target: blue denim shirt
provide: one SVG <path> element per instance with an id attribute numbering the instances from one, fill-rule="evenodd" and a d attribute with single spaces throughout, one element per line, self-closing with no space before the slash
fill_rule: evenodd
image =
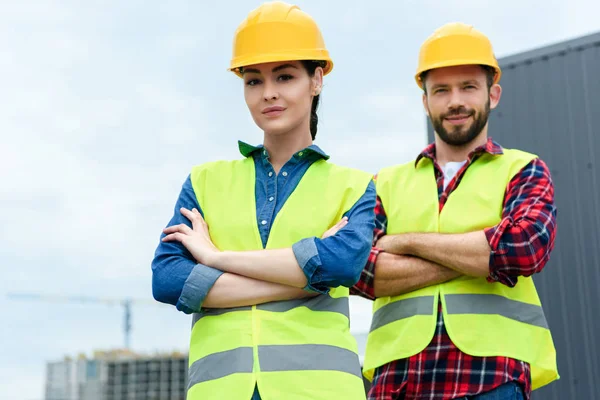
<path id="1" fill-rule="evenodd" d="M 374 183 L 371 182 L 362 196 L 346 214 L 349 223 L 335 235 L 324 239 L 313 237 L 303 239 L 291 246 L 299 264 L 306 276 L 308 284 L 305 289 L 326 293 L 329 287 L 345 286 L 351 288 L 358 280 L 370 253 L 373 235 L 376 195 Z M 197 263 L 181 242 L 161 242 L 156 249 L 152 265 L 152 287 L 154 298 L 158 301 L 174 305 L 181 311 L 187 314 L 200 311 L 204 299 L 216 281 L 223 272 L 214 268 Z M 318 146 L 312 145 L 296 153 L 282 168 L 277 175 L 270 163 L 268 152 L 262 145 L 253 146 L 239 141 L 240 152 L 245 157 L 253 156 L 255 162 L 256 178 L 255 192 L 257 209 L 256 216 L 263 247 L 266 246 L 273 220 L 310 166 L 316 160 L 330 158 Z M 202 213 L 201 206 L 198 202 L 188 176 L 182 188 L 174 209 L 174 214 L 167 226 L 184 223 L 191 227 L 191 222 L 178 211 L 182 207 L 189 209 L 196 208 Z"/>

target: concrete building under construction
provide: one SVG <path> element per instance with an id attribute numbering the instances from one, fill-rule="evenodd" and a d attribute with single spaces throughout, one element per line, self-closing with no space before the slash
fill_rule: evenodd
<path id="1" fill-rule="evenodd" d="M 75 359 L 67 357 L 63 360 L 47 363 L 46 375 L 45 400 L 185 400 L 187 387 L 188 359 L 187 354 L 175 353 L 152 355 L 143 355 L 127 351 L 116 350 L 107 352 L 96 351 L 91 359 L 82 355 Z M 366 333 L 354 334 L 357 340 L 361 360 L 361 364 L 367 337 Z M 365 390 L 368 390 L 369 383 L 364 378 Z"/>
<path id="2" fill-rule="evenodd" d="M 112 351 L 108 352 L 95 352 L 92 360 L 82 356 L 76 359 L 65 358 L 61 361 L 47 363 L 45 400 L 185 400 L 187 381 L 187 369 L 188 359 L 187 355 L 176 353 L 153 355 L 141 355 L 126 351 Z"/>

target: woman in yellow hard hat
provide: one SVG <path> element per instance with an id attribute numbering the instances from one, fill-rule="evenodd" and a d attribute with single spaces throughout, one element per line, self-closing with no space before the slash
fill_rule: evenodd
<path id="1" fill-rule="evenodd" d="M 182 188 L 172 219 L 164 230 L 152 264 L 154 297 L 159 301 L 175 305 L 182 312 L 194 315 L 190 342 L 188 399 L 290 399 L 364 399 L 365 395 L 356 342 L 349 330 L 349 288 L 357 281 L 369 255 L 374 224 L 375 188 L 370 174 L 328 162 L 329 156 L 313 142 L 317 132 L 317 109 L 324 76 L 331 72 L 333 65 L 318 27 L 310 16 L 295 6 L 280 2 L 266 3 L 252 11 L 236 31 L 230 70 L 243 80 L 245 102 L 255 123 L 264 133 L 263 143 L 255 146 L 239 141 L 240 159 L 205 163 L 193 168 Z"/>

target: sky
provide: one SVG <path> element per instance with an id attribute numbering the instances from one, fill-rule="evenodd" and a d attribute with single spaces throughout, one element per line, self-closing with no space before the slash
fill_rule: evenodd
<path id="1" fill-rule="evenodd" d="M 144 353 L 186 351 L 191 317 L 152 301 L 150 264 L 163 226 L 170 220 L 178 193 L 192 166 L 211 160 L 239 158 L 237 139 L 260 144 L 263 135 L 254 124 L 243 100 L 241 80 L 228 71 L 234 29 L 260 1 L 207 2 L 203 1 L 0 1 L 0 369 L 0 398 L 11 400 L 43 400 L 46 362 L 123 346 L 123 309 L 117 305 L 8 299 L 8 292 L 141 300 L 133 306 L 132 350 Z M 332 155 L 331 162 L 375 172 L 382 167 L 411 160 L 427 144 L 426 123 L 419 90 L 413 79 L 420 45 L 434 29 L 449 21 L 468 22 L 489 36 L 499 58 L 600 31 L 600 3 L 590 0 L 502 1 L 472 0 L 446 1 L 420 0 L 326 1 L 308 0 L 295 3 L 316 18 L 335 64 L 332 73 L 325 77 L 316 143 Z M 369 330 L 371 302 L 353 297 L 351 305 L 352 331 L 358 334 Z"/>

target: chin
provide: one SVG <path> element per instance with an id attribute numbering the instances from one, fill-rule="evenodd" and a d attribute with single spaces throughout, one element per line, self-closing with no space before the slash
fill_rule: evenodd
<path id="1" fill-rule="evenodd" d="M 293 125 L 284 121 L 269 121 L 269 122 L 261 125 L 260 127 L 266 135 L 273 136 L 280 136 L 285 134 L 293 129 Z"/>

